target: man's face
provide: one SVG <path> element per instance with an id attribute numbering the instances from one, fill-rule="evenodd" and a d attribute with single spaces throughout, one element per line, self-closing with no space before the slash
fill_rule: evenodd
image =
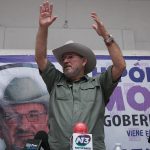
<path id="1" fill-rule="evenodd" d="M 8 127 L 10 136 L 11 143 L 17 147 L 22 148 L 23 148 L 25 144 L 27 139 L 33 139 L 35 135 L 38 131 L 43 130 L 46 132 L 48 132 L 48 127 L 47 122 L 48 116 L 43 104 L 33 103 L 25 103 L 27 104 L 11 105 L 11 106 L 6 108 L 6 123 Z"/>
<path id="2" fill-rule="evenodd" d="M 62 58 L 62 62 L 63 70 L 64 74 L 69 78 L 79 77 L 83 75 L 84 75 L 84 68 L 86 64 L 87 60 L 87 59 L 75 53 L 69 52 L 70 53 L 65 53 Z"/>

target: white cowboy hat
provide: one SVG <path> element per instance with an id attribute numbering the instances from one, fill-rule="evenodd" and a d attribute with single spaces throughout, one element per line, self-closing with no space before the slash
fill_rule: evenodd
<path id="1" fill-rule="evenodd" d="M 73 41 L 69 41 L 65 43 L 66 44 L 62 46 L 53 50 L 53 53 L 57 60 L 60 64 L 61 65 L 62 65 L 62 61 L 61 60 L 64 53 L 69 52 L 73 52 L 78 54 L 82 56 L 87 58 L 87 63 L 85 67 L 85 74 L 89 73 L 95 68 L 96 64 L 96 59 L 95 55 L 91 49 L 79 43 L 74 43 Z"/>
<path id="2" fill-rule="evenodd" d="M 1 101 L 0 99 L 0 103 L 2 103 L 2 105 L 18 104 L 31 103 L 41 103 L 45 105 L 47 107 L 48 102 L 49 98 L 49 94 L 45 91 L 46 92 L 41 91 L 41 89 L 42 87 L 34 80 L 29 77 L 16 77 L 12 79 L 6 88 L 4 92 L 4 97 Z"/>

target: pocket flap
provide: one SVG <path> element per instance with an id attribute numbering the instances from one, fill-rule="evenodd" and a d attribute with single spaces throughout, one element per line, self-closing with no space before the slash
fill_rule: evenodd
<path id="1" fill-rule="evenodd" d="M 99 87 L 100 85 L 100 84 L 96 82 L 93 82 L 89 83 L 85 83 L 80 86 L 81 89 L 94 89 L 95 87 Z"/>

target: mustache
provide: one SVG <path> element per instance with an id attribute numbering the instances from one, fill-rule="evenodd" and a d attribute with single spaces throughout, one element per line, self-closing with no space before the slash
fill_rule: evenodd
<path id="1" fill-rule="evenodd" d="M 67 64 L 66 63 L 63 67 L 63 68 L 72 67 L 71 65 Z"/>
<path id="2" fill-rule="evenodd" d="M 34 135 L 34 132 L 29 130 L 18 129 L 15 133 L 17 136 L 21 135 L 19 136 L 24 135 L 30 135 L 28 134 L 33 135 Z"/>

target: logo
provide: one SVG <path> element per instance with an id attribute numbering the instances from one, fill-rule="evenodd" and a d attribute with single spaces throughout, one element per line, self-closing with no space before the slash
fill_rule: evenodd
<path id="1" fill-rule="evenodd" d="M 25 150 L 37 150 L 38 148 L 38 146 L 34 144 L 27 143 L 25 148 L 27 149 Z"/>
<path id="2" fill-rule="evenodd" d="M 75 141 L 75 143 L 79 146 L 85 146 L 90 143 L 91 139 L 92 138 L 88 135 L 81 135 L 77 136 L 77 137 Z"/>

